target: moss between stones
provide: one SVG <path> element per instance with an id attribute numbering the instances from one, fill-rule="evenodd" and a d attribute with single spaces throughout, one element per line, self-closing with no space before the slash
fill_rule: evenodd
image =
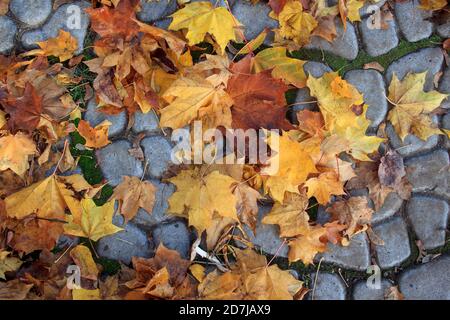
<path id="1" fill-rule="evenodd" d="M 322 62 L 326 64 L 335 71 L 337 71 L 342 76 L 347 72 L 354 69 L 362 69 L 365 64 L 372 62 L 377 62 L 385 69 L 394 61 L 410 53 L 422 48 L 432 47 L 440 44 L 444 39 L 437 35 L 434 35 L 426 39 L 421 40 L 417 42 L 411 43 L 404 40 L 401 40 L 398 46 L 385 54 L 377 57 L 372 57 L 362 50 L 360 50 L 358 56 L 352 61 L 336 56 L 330 53 L 318 50 L 304 49 L 292 52 L 291 56 L 298 59 Z"/>

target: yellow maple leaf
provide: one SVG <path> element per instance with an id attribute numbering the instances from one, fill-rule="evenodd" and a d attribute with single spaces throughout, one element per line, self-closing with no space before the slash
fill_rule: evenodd
<path id="1" fill-rule="evenodd" d="M 123 176 L 123 180 L 115 189 L 112 198 L 119 200 L 119 212 L 124 216 L 126 221 L 131 220 L 137 213 L 139 208 L 145 209 L 148 214 L 152 213 L 153 208 L 155 201 L 155 196 L 156 188 L 148 181 L 143 181 L 136 177 Z"/>
<path id="2" fill-rule="evenodd" d="M 289 242 L 289 247 L 288 258 L 290 262 L 294 262 L 300 260 L 306 265 L 307 265 L 313 262 L 313 260 L 317 253 L 321 253 L 326 251 L 327 247 L 327 243 L 326 236 L 327 232 L 326 228 L 319 226 L 315 226 L 310 228 L 309 232 L 298 236 L 294 239 Z"/>
<path id="3" fill-rule="evenodd" d="M 201 171 L 197 168 L 192 170 L 183 170 L 176 176 L 168 180 L 177 187 L 176 191 L 169 199 L 169 212 L 187 217 L 190 225 L 194 226 L 200 233 L 211 225 L 215 213 L 221 216 L 231 218 L 238 221 L 236 209 L 236 204 L 237 200 L 231 189 L 232 184 L 238 182 L 230 177 L 219 173 L 217 170 L 203 176 Z"/>
<path id="4" fill-rule="evenodd" d="M 219 114 L 223 113 L 230 114 L 215 125 L 221 124 L 227 127 L 231 127 L 231 115 L 230 108 L 233 103 L 231 98 L 224 90 L 223 86 L 216 87 L 210 82 L 199 76 L 191 75 L 191 78 L 181 77 L 173 82 L 171 86 L 164 92 L 163 97 L 170 104 L 159 111 L 161 112 L 160 122 L 162 127 L 169 127 L 174 129 L 181 128 L 188 124 L 195 119 L 200 119 L 209 115 Z"/>
<path id="5" fill-rule="evenodd" d="M 265 70 L 272 69 L 272 76 L 275 78 L 281 79 L 288 84 L 292 84 L 298 88 L 304 87 L 306 83 L 306 76 L 303 67 L 305 61 L 288 57 L 286 54 L 286 48 L 280 47 L 275 48 L 268 48 L 261 51 L 257 54 L 253 60 L 253 68 L 255 72 L 260 72 Z"/>
<path id="6" fill-rule="evenodd" d="M 357 21 L 361 21 L 361 18 L 359 13 L 360 9 L 364 6 L 365 0 L 339 0 L 338 3 L 338 7 L 341 18 L 342 23 L 344 27 L 344 30 L 346 30 L 346 23 L 347 17 L 350 21 L 354 22 Z"/>
<path id="7" fill-rule="evenodd" d="M 77 39 L 72 36 L 71 33 L 60 29 L 57 37 L 46 40 L 47 41 L 37 42 L 37 43 L 41 49 L 37 49 L 33 50 L 27 52 L 24 56 L 42 55 L 49 56 L 54 56 L 59 58 L 61 62 L 68 60 L 74 56 L 75 52 L 78 48 L 78 43 Z"/>
<path id="8" fill-rule="evenodd" d="M 19 176 L 23 176 L 24 173 L 28 170 L 29 166 L 29 156 L 36 154 L 36 147 L 34 141 L 26 135 L 19 132 L 14 135 L 7 135 L 0 138 L 0 171 L 10 169 Z"/>
<path id="9" fill-rule="evenodd" d="M 296 0 L 288 0 L 281 11 L 278 16 L 273 12 L 269 13 L 271 18 L 278 19 L 280 27 L 277 30 L 283 38 L 293 40 L 298 46 L 303 46 L 309 43 L 311 34 L 318 24 L 314 17 L 309 13 L 304 11 L 301 2 Z"/>
<path id="10" fill-rule="evenodd" d="M 173 19 L 169 26 L 169 30 L 188 29 L 186 36 L 190 45 L 194 45 L 203 41 L 207 33 L 213 36 L 221 49 L 221 54 L 224 54 L 226 46 L 230 40 L 235 41 L 237 40 L 235 29 L 240 26 L 239 22 L 225 7 L 218 7 L 214 8 L 210 2 L 201 1 L 203 2 L 197 2 L 189 3 L 183 8 L 171 15 Z"/>
<path id="11" fill-rule="evenodd" d="M 109 128 L 112 124 L 110 121 L 106 120 L 96 126 L 93 129 L 88 122 L 84 120 L 80 120 L 77 129 L 79 133 L 86 141 L 85 146 L 89 148 L 102 148 L 112 142 L 108 138 L 108 134 Z"/>
<path id="12" fill-rule="evenodd" d="M 264 184 L 265 191 L 269 193 L 274 200 L 283 203 L 286 192 L 299 193 L 299 186 L 306 181 L 309 174 L 317 172 L 313 161 L 309 155 L 302 147 L 299 143 L 293 140 L 284 132 L 282 136 L 272 132 L 271 135 L 266 141 L 272 150 L 273 154 L 269 160 L 269 166 L 262 169 L 261 174 L 268 176 Z M 278 143 L 274 142 L 278 140 Z"/>
<path id="13" fill-rule="evenodd" d="M 271 31 L 267 28 L 265 28 L 258 36 L 251 40 L 246 43 L 235 55 L 235 56 L 249 54 L 247 53 L 253 52 L 263 44 L 267 36 L 267 34 Z"/>
<path id="14" fill-rule="evenodd" d="M 98 241 L 102 237 L 116 233 L 124 229 L 122 229 L 112 224 L 112 220 L 114 213 L 114 206 L 115 202 L 114 200 L 106 202 L 103 206 L 97 206 L 92 199 L 83 199 L 80 201 L 75 200 L 67 203 L 72 215 L 67 217 L 67 224 L 64 225 L 64 232 L 69 235 L 71 235 L 88 238 L 94 241 Z"/>
<path id="15" fill-rule="evenodd" d="M 79 245 L 71 250 L 70 255 L 76 264 L 80 269 L 81 273 L 81 277 L 95 281 L 96 282 L 99 271 L 90 251 L 89 248 L 83 245 Z"/>
<path id="16" fill-rule="evenodd" d="M 423 10 L 430 10 L 434 11 L 442 9 L 447 5 L 448 1 L 446 0 L 420 0 L 420 4 L 419 8 Z"/>
<path id="17" fill-rule="evenodd" d="M 42 218 L 54 218 L 64 220 L 64 213 L 67 206 L 67 202 L 73 200 L 74 192 L 71 190 L 80 191 L 88 188 L 89 184 L 82 184 L 81 181 L 85 181 L 81 175 L 74 175 L 70 177 L 59 177 L 53 174 L 44 180 L 37 182 L 9 196 L 5 199 L 5 203 L 7 215 L 14 218 L 21 219 L 33 213 Z"/>
<path id="18" fill-rule="evenodd" d="M 0 250 L 0 279 L 6 280 L 5 276 L 5 272 L 8 272 L 15 271 L 22 265 L 22 261 L 19 259 L 14 257 L 10 257 L 8 256 L 12 253 L 5 250 Z"/>
<path id="19" fill-rule="evenodd" d="M 267 224 L 277 224 L 280 228 L 280 237 L 292 237 L 306 233 L 309 228 L 309 216 L 306 210 L 308 206 L 308 199 L 305 194 L 300 194 L 287 193 L 283 204 L 276 202 L 269 213 L 262 219 L 262 223 Z"/>
<path id="20" fill-rule="evenodd" d="M 100 300 L 100 290 L 98 289 L 92 289 L 74 288 L 72 291 L 72 296 L 73 300 Z"/>
<path id="21" fill-rule="evenodd" d="M 360 105 L 364 102 L 363 97 L 356 88 L 340 77 L 337 72 L 330 72 L 324 74 L 322 77 L 316 78 L 311 75 L 310 74 L 307 80 L 307 85 L 312 95 L 318 99 L 319 106 L 325 121 L 326 126 L 330 127 L 335 118 L 341 117 L 345 114 L 353 113 L 350 107 Z"/>
<path id="22" fill-rule="evenodd" d="M 388 99 L 394 106 L 388 114 L 388 119 L 392 124 L 399 137 L 404 140 L 407 135 L 411 133 L 423 140 L 428 139 L 431 135 L 442 133 L 432 121 L 430 113 L 440 106 L 441 102 L 450 95 L 441 93 L 434 90 L 427 92 L 423 91 L 427 72 L 414 74 L 409 73 L 401 82 L 394 73 L 390 85 Z"/>
<path id="23" fill-rule="evenodd" d="M 6 113 L 0 110 L 0 129 L 2 129 L 5 124 L 6 126 L 7 121 L 5 117 Z"/>
<path id="24" fill-rule="evenodd" d="M 331 195 L 340 195 L 345 194 L 343 187 L 343 182 L 340 181 L 338 175 L 333 171 L 329 171 L 322 173 L 317 177 L 308 179 L 305 183 L 305 185 L 308 189 L 308 197 L 314 196 L 319 204 L 326 204 L 329 202 Z"/>
<path id="25" fill-rule="evenodd" d="M 363 112 L 358 116 L 352 113 L 343 114 L 337 117 L 334 125 L 330 133 L 338 136 L 341 140 L 341 147 L 340 152 L 345 151 L 352 155 L 356 159 L 363 161 L 372 161 L 367 155 L 374 152 L 379 148 L 380 145 L 385 139 L 375 136 L 369 136 L 365 134 L 371 122 L 366 117 L 367 105 L 363 105 Z"/>

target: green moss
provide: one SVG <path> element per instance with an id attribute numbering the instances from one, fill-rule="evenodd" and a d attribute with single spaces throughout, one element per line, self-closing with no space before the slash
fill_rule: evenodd
<path id="1" fill-rule="evenodd" d="M 80 144 L 83 145 L 85 142 L 84 138 L 80 136 L 78 132 L 72 132 L 71 135 L 71 142 L 70 149 L 72 156 L 79 157 L 78 164 L 87 182 L 92 185 L 99 184 L 103 182 L 103 177 L 102 173 L 100 169 L 97 165 L 95 154 L 93 150 L 79 150 L 76 146 Z M 102 205 L 109 199 L 113 192 L 113 188 L 109 185 L 105 185 L 100 192 L 98 198 L 94 199 L 97 205 Z M 73 122 L 78 125 L 80 119 L 77 119 Z"/>
<path id="2" fill-rule="evenodd" d="M 103 269 L 102 274 L 110 275 L 111 276 L 116 274 L 121 270 L 121 266 L 120 263 L 115 260 L 105 258 L 101 257 L 102 258 L 94 258 L 95 262 L 101 265 Z"/>
<path id="3" fill-rule="evenodd" d="M 444 40 L 437 35 L 434 35 L 429 38 L 421 40 L 417 42 L 411 43 L 404 40 L 401 40 L 398 46 L 385 54 L 377 57 L 372 57 L 370 56 L 362 50 L 361 50 L 356 58 L 352 61 L 336 56 L 330 53 L 319 50 L 303 49 L 291 53 L 292 57 L 303 60 L 308 60 L 322 62 L 326 64 L 332 69 L 339 72 L 340 75 L 344 75 L 347 72 L 354 69 L 362 69 L 365 64 L 372 62 L 377 62 L 385 69 L 394 61 L 406 55 L 419 49 L 438 45 Z"/>

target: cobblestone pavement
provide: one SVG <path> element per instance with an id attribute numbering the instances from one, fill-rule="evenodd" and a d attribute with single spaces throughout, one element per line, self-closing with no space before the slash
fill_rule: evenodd
<path id="1" fill-rule="evenodd" d="M 389 196 L 384 205 L 373 217 L 373 231 L 384 241 L 384 245 L 371 244 L 364 233 L 354 238 L 348 247 L 330 245 L 328 252 L 316 257 L 316 266 L 308 269 L 292 264 L 301 279 L 307 279 L 311 290 L 308 298 L 319 299 L 383 299 L 387 288 L 397 285 L 406 299 L 450 299 L 450 257 L 445 253 L 448 249 L 448 223 L 450 192 L 449 154 L 450 142 L 447 137 L 433 136 L 424 142 L 410 134 L 403 143 L 388 124 L 389 144 L 404 157 L 408 177 L 413 186 L 412 198 L 405 202 L 393 194 Z M 160 181 L 170 166 L 171 140 L 159 129 L 157 117 L 151 112 L 147 114 L 137 113 L 133 119 L 127 119 L 124 113 L 116 116 L 107 116 L 96 111 L 96 103 L 91 101 L 84 116 L 93 126 L 107 119 L 113 123 L 109 132 L 112 143 L 96 153 L 98 164 L 104 176 L 115 187 L 123 175 L 144 176 L 157 187 L 157 200 L 151 216 L 142 210 L 123 231 L 100 240 L 96 246 L 101 256 L 129 263 L 132 256 L 150 257 L 160 241 L 188 258 L 192 237 L 185 221 L 167 214 L 167 199 L 174 191 L 174 186 Z M 402 41 L 414 42 L 426 39 L 435 34 L 445 38 L 450 38 L 450 22 L 437 26 L 426 19 L 432 14 L 418 9 L 418 0 L 397 2 L 394 7 L 395 18 L 384 31 L 368 28 L 366 7 L 362 8 L 362 22 L 354 24 L 347 23 L 345 33 L 342 24 L 338 26 L 338 36 L 332 44 L 315 36 L 308 48 L 321 50 L 349 60 L 355 59 L 362 51 L 374 57 L 386 54 Z M 82 12 L 78 29 L 69 29 L 65 23 L 71 11 L 89 6 L 89 2 L 75 1 L 62 5 L 55 10 L 51 0 L 11 0 L 9 13 L 0 17 L 0 53 L 4 54 L 36 47 L 35 42 L 56 36 L 60 28 L 66 29 L 78 39 L 81 53 L 88 30 L 89 18 Z M 394 73 L 401 79 L 409 72 L 427 72 L 426 91 L 433 88 L 436 73 L 444 72 L 437 87 L 442 93 L 450 93 L 450 68 L 445 66 L 444 53 L 436 46 L 421 49 L 403 56 L 391 63 L 383 73 L 375 70 L 353 69 L 343 76 L 362 92 L 369 107 L 367 115 L 375 129 L 384 121 L 389 108 L 386 98 L 386 87 Z M 277 28 L 277 22 L 268 17 L 269 8 L 264 1 L 250 6 L 246 0 L 229 1 L 233 14 L 248 28 L 244 31 L 247 39 L 253 38 L 265 28 Z M 279 237 L 277 226 L 258 223 L 256 235 L 247 230 L 253 243 L 267 254 L 287 257 L 287 247 Z M 168 16 L 178 8 L 175 0 L 144 3 L 139 16 L 141 20 L 166 28 L 170 22 Z M 372 264 L 380 267 L 382 276 L 379 288 L 368 287 L 366 280 L 369 276 L 366 271 Z M 310 61 L 303 66 L 306 72 L 317 77 L 331 69 L 324 63 Z M 128 151 L 138 136 L 145 136 L 139 141 L 144 153 L 144 161 L 140 161 L 130 155 Z M 434 118 L 443 128 L 450 129 L 450 112 Z M 311 98 L 307 89 L 300 89 L 295 102 L 307 101 Z M 318 221 L 325 222 L 327 218 L 324 209 L 319 208 Z M 259 220 L 271 209 L 266 205 L 260 207 Z M 442 106 L 446 111 L 450 106 L 450 102 L 444 101 Z M 121 226 L 122 220 L 117 216 L 114 223 Z M 320 261 L 320 272 L 316 271 Z"/>

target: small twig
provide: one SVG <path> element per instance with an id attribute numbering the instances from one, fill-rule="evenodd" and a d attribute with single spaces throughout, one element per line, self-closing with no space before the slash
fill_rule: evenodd
<path id="1" fill-rule="evenodd" d="M 312 101 L 308 101 L 302 102 L 298 102 L 287 105 L 287 107 L 289 107 L 297 105 L 311 104 L 319 102 L 316 100 Z"/>
<path id="2" fill-rule="evenodd" d="M 90 238 L 88 238 L 89 242 L 94 253 L 97 259 L 99 258 L 99 256 L 95 249 L 95 248 Z"/>
<path id="3" fill-rule="evenodd" d="M 148 165 L 148 158 L 145 163 L 145 164 L 142 176 L 141 177 L 140 181 L 144 181 L 143 180 L 145 176 Z"/>
<path id="4" fill-rule="evenodd" d="M 311 300 L 314 300 L 315 291 L 318 277 L 319 272 L 321 264 L 322 263 L 323 257 L 322 257 L 319 262 L 315 277 L 314 281 L 313 292 L 312 290 Z"/>
<path id="5" fill-rule="evenodd" d="M 286 242 L 286 239 L 283 239 L 283 241 L 281 245 L 279 247 L 275 253 L 275 254 L 267 264 L 267 267 L 272 263 L 274 259 L 278 256 L 279 252 Z"/>
<path id="6" fill-rule="evenodd" d="M 54 171 L 52 174 L 53 175 L 55 175 L 63 158 L 64 158 L 65 153 L 67 149 L 68 144 L 68 140 L 66 140 L 65 139 L 64 146 L 60 159 L 58 161 Z"/>
<path id="7" fill-rule="evenodd" d="M 57 264 L 62 257 L 67 253 L 72 246 L 74 242 L 73 240 L 68 247 L 63 253 L 61 256 L 56 259 L 54 263 Z"/>

